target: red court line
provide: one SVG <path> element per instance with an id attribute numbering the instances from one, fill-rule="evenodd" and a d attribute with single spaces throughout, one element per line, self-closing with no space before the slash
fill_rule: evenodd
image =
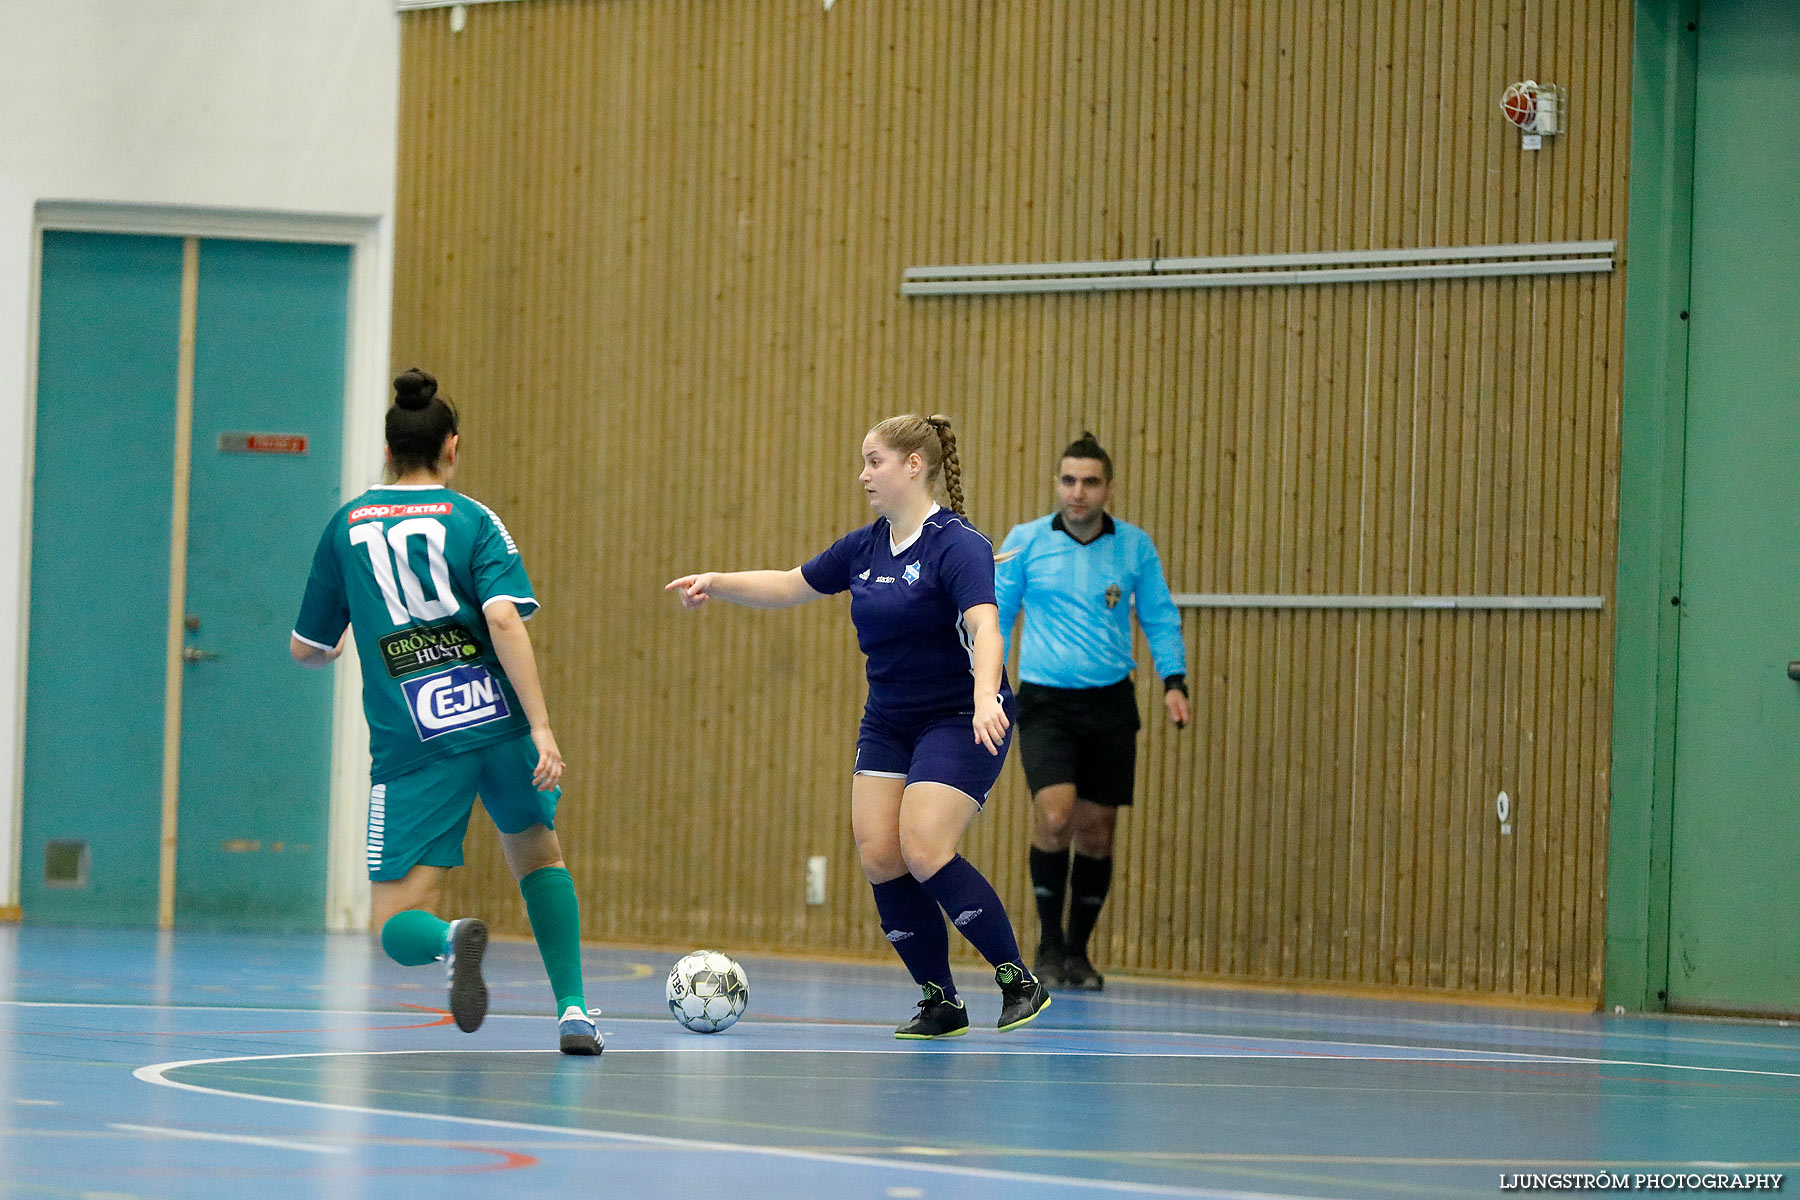
<path id="1" fill-rule="evenodd" d="M 349 1025 L 330 1028 L 231 1030 L 133 1031 L 136 1035 L 153 1038 L 259 1036 L 362 1031 L 384 1031 L 435 1028 L 453 1023 L 454 1018 L 448 1011 L 430 1006 L 402 1002 L 401 1006 L 439 1015 L 438 1019 L 422 1023 L 374 1026 Z M 16 1037 L 74 1037 L 77 1031 L 63 1030 L 54 1031 L 18 1030 L 9 1035 Z M 172 1007 L 166 1011 L 175 1012 L 183 1011 L 178 1007 Z"/>
<path id="2" fill-rule="evenodd" d="M 485 1174 L 540 1166 L 540 1160 L 533 1155 L 492 1147 L 460 1143 L 431 1143 L 439 1147 L 492 1157 L 498 1161 L 460 1166 L 435 1165 L 408 1167 L 385 1167 L 354 1163 L 335 1167 L 300 1168 L 246 1167 L 141 1166 L 133 1168 L 110 1168 L 107 1173 L 136 1178 L 247 1178 L 360 1179 L 375 1176 L 425 1176 Z M 389 1144 L 390 1139 L 358 1139 L 371 1147 Z"/>

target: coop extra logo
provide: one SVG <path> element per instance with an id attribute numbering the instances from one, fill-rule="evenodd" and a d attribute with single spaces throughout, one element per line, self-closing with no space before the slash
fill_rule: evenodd
<path id="1" fill-rule="evenodd" d="M 376 504 L 360 506 L 351 510 L 348 515 L 348 523 L 354 523 L 363 520 L 446 515 L 453 511 L 453 506 L 447 502 L 390 505 Z"/>

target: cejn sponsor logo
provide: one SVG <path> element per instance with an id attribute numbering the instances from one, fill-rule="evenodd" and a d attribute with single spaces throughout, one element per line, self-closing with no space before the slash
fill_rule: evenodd
<path id="1" fill-rule="evenodd" d="M 438 736 L 504 719 L 511 714 L 498 680 L 483 666 L 459 666 L 440 674 L 404 681 L 402 685 L 413 721 L 421 739 L 427 741 Z"/>
<path id="2" fill-rule="evenodd" d="M 381 637 L 378 642 L 383 662 L 390 677 L 398 679 L 424 671 L 472 661 L 482 656 L 481 648 L 474 635 L 462 624 L 453 621 L 411 628 Z"/>
<path id="3" fill-rule="evenodd" d="M 371 519 L 402 518 L 420 516 L 447 515 L 453 511 L 453 506 L 448 502 L 417 504 L 376 504 L 360 506 L 350 511 L 347 518 L 350 523 Z"/>

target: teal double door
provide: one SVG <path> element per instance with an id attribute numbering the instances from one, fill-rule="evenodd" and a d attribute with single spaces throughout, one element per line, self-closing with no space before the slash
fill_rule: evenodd
<path id="1" fill-rule="evenodd" d="M 1682 538 L 1666 1004 L 1675 1009 L 1776 1014 L 1800 1013 L 1800 679 L 1790 677 L 1790 662 L 1800 663 L 1800 7 L 1787 0 L 1708 0 L 1700 5 L 1696 75 L 1692 268 Z"/>
<path id="2" fill-rule="evenodd" d="M 322 520 L 337 504 L 342 471 L 350 256 L 349 246 L 46 231 L 42 245 L 34 460 L 20 907 L 27 922 L 314 929 L 324 926 L 332 716 L 332 672 L 303 671 L 288 658 L 288 636 Z"/>

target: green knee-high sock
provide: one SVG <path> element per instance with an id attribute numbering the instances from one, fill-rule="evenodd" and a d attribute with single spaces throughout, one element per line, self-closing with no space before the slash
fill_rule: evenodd
<path id="1" fill-rule="evenodd" d="M 409 909 L 395 914 L 384 923 L 380 936 L 383 949 L 388 956 L 401 965 L 416 966 L 434 962 L 444 954 L 448 923 L 425 910 Z"/>
<path id="2" fill-rule="evenodd" d="M 571 1006 L 586 1009 L 581 969 L 579 903 L 570 873 L 564 867 L 544 867 L 520 879 L 520 886 L 533 932 L 554 993 L 559 1014 Z"/>

